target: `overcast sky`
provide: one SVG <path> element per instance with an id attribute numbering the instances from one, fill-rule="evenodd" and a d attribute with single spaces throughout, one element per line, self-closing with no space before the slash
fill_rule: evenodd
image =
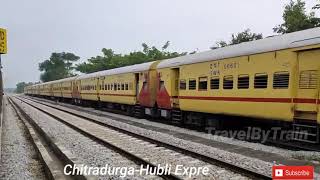
<path id="1" fill-rule="evenodd" d="M 40 73 L 38 69 L 38 63 L 48 58 L 52 52 L 71 52 L 81 57 L 82 61 L 100 54 L 102 48 L 112 48 L 118 53 L 125 53 L 136 50 L 141 50 L 141 44 L 145 42 L 150 45 L 162 46 L 167 40 L 171 41 L 170 50 L 191 52 L 197 49 L 201 51 L 207 50 L 219 40 L 229 40 L 232 33 L 240 32 L 247 28 L 255 32 L 268 36 L 273 34 L 272 29 L 275 25 L 282 23 L 282 15 L 284 6 L 290 0 L 244 0 L 240 1 L 232 0 L 215 1 L 211 0 L 110 0 L 94 0 L 90 1 L 84 0 L 30 0 L 26 1 L 16 0 L 0 0 L 0 27 L 6 28 L 8 32 L 8 54 L 2 56 L 5 87 L 15 87 L 16 83 L 21 81 L 30 82 L 38 81 Z M 306 0 L 308 12 L 315 3 L 316 5 L 316 0 Z"/>

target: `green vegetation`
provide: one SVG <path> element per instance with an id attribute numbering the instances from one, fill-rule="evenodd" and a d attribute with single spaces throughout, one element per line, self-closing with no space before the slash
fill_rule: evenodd
<path id="1" fill-rule="evenodd" d="M 70 77 L 76 75 L 71 71 L 73 71 L 75 67 L 74 68 L 73 63 L 79 60 L 81 58 L 71 53 L 67 53 L 63 52 L 61 53 L 52 53 L 50 59 L 43 62 L 39 64 L 39 70 L 43 72 L 40 77 L 40 78 L 42 82 L 46 82 L 59 79 Z"/>
<path id="2" fill-rule="evenodd" d="M 83 73 L 90 73 L 98 71 L 116 68 L 130 65 L 153 61 L 158 60 L 171 58 L 187 54 L 186 53 L 170 52 L 166 50 L 169 47 L 170 43 L 168 40 L 160 50 L 154 46 L 150 47 L 147 44 L 143 43 L 142 45 L 143 49 L 142 51 L 138 51 L 132 52 L 128 54 L 117 54 L 111 49 L 102 48 L 102 56 L 98 56 L 88 59 L 88 62 L 85 62 L 77 65 L 76 70 L 77 70 Z"/>
<path id="3" fill-rule="evenodd" d="M 320 18 L 315 17 L 315 13 L 313 12 L 312 12 L 308 14 L 306 12 L 305 4 L 306 3 L 301 0 L 297 0 L 296 2 L 292 0 L 290 2 L 290 3 L 285 6 L 285 9 L 283 13 L 283 17 L 284 23 L 280 24 L 273 28 L 274 32 L 276 33 L 283 34 L 303 30 L 320 26 Z M 317 5 L 313 8 L 319 8 L 320 6 L 318 5 Z"/>
<path id="4" fill-rule="evenodd" d="M 263 35 L 261 34 L 252 33 L 251 34 L 250 29 L 247 29 L 242 32 L 240 32 L 236 34 L 232 34 L 230 42 L 228 43 L 224 41 L 220 41 L 215 44 L 217 45 L 209 48 L 214 49 L 231 45 L 239 44 L 239 43 L 251 41 L 261 39 L 263 38 Z"/>
<path id="5" fill-rule="evenodd" d="M 30 82 L 29 83 L 21 82 L 17 83 L 16 86 L 15 93 L 23 93 L 24 92 L 24 88 L 27 86 L 34 84 Z"/>

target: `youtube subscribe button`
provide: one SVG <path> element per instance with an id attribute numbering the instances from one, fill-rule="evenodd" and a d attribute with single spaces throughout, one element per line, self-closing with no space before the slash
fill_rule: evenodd
<path id="1" fill-rule="evenodd" d="M 272 176 L 274 180 L 288 179 L 297 180 L 301 179 L 308 180 L 313 180 L 314 176 L 314 170 L 313 166 L 273 166 L 272 171 Z"/>

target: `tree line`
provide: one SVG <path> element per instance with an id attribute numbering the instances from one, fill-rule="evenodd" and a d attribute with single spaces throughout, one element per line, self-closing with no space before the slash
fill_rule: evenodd
<path id="1" fill-rule="evenodd" d="M 121 67 L 136 64 L 158 60 L 166 59 L 196 53 L 196 51 L 188 53 L 189 52 L 170 52 L 168 49 L 171 41 L 167 41 L 160 49 L 154 46 L 150 46 L 145 43 L 142 44 L 142 48 L 140 51 L 136 51 L 125 54 L 116 53 L 114 50 L 105 48 L 101 49 L 101 54 L 90 58 L 85 62 L 76 64 L 80 58 L 80 57 L 72 53 L 66 52 L 56 53 L 52 53 L 49 59 L 45 60 L 39 64 L 39 70 L 41 71 L 40 80 L 44 82 L 70 77 L 77 75 L 76 72 L 89 73 Z M 279 34 L 284 34 L 316 27 L 320 27 L 320 18 L 316 17 L 314 12 L 306 13 L 305 2 L 301 0 L 290 0 L 290 2 L 286 5 L 282 16 L 283 20 L 283 23 L 273 27 L 273 32 Z M 251 32 L 251 29 L 246 29 L 242 32 L 232 34 L 229 41 L 219 41 L 209 48 L 214 49 L 250 41 L 262 39 L 264 34 Z M 21 82 L 17 84 L 16 93 L 24 92 L 23 91 L 24 86 L 31 84 L 29 83 Z M 313 6 L 313 10 L 320 9 L 320 3 Z"/>

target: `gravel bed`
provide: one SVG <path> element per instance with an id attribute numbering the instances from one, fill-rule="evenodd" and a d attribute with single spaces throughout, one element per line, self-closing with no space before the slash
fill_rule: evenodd
<path id="1" fill-rule="evenodd" d="M 64 103 L 59 102 L 59 105 L 66 106 L 71 108 L 84 109 L 82 110 L 90 111 L 101 114 L 120 118 L 125 119 L 131 121 L 166 129 L 169 131 L 173 131 L 181 133 L 189 134 L 195 136 L 207 139 L 225 143 L 235 145 L 265 152 L 274 153 L 282 156 L 288 158 L 293 158 L 303 160 L 311 161 L 316 164 L 320 164 L 320 152 L 306 151 L 296 151 L 265 145 L 260 143 L 256 143 L 244 141 L 232 138 L 215 135 L 204 133 L 206 132 L 200 132 L 175 126 L 152 121 L 144 119 L 138 119 L 133 117 L 97 110 L 93 108 L 83 107 L 76 106 Z M 56 104 L 48 100 L 44 100 L 50 103 L 56 106 Z"/>
<path id="2" fill-rule="evenodd" d="M 156 165 L 160 164 L 164 167 L 166 164 L 171 165 L 173 173 L 176 169 L 177 165 L 182 165 L 189 168 L 192 167 L 202 167 L 207 166 L 211 174 L 207 176 L 200 174 L 193 177 L 201 179 L 230 179 L 234 178 L 239 179 L 248 179 L 248 178 L 239 174 L 223 168 L 216 166 L 210 164 L 194 158 L 189 156 L 184 155 L 179 153 L 176 156 L 176 152 L 163 147 L 157 147 L 157 145 L 142 141 L 142 140 L 130 136 L 102 126 L 92 122 L 80 118 L 58 110 L 39 104 L 38 103 L 38 107 L 56 115 L 79 128 L 87 132 L 93 132 L 95 136 L 104 139 L 114 145 L 120 148 L 130 152 L 142 158 L 151 162 Z M 187 177 L 184 175 L 179 175 L 179 177 L 183 178 Z M 225 172 L 222 174 L 218 172 Z"/>
<path id="3" fill-rule="evenodd" d="M 135 122 L 160 128 L 167 129 L 168 131 L 172 131 L 176 132 L 183 133 L 211 140 L 225 143 L 235 145 L 265 152 L 273 153 L 289 158 L 294 158 L 304 160 L 319 161 L 313 163 L 320 164 L 320 152 L 308 151 L 295 151 L 276 147 L 260 144 L 262 143 L 256 143 L 244 141 L 232 138 L 209 134 L 204 132 L 200 132 L 183 128 L 182 128 L 175 126 L 152 121 L 144 119 L 138 119 L 131 117 L 126 116 L 107 112 L 103 112 L 95 110 L 96 109 L 90 109 L 93 111 L 99 112 L 99 113 L 107 115 L 126 119 Z"/>
<path id="4" fill-rule="evenodd" d="M 24 103 L 19 103 L 24 110 L 54 141 L 60 144 L 65 148 L 69 150 L 78 161 L 85 165 L 95 167 L 104 167 L 107 163 L 111 167 L 132 167 L 136 169 L 141 167 L 119 154 L 96 142 L 72 129 L 60 122 L 43 113 L 36 110 L 29 106 Z M 159 177 L 153 176 L 139 176 L 139 174 L 135 174 L 135 176 L 120 177 L 120 175 L 110 176 L 99 176 L 99 179 L 159 179 Z"/>
<path id="5" fill-rule="evenodd" d="M 144 129 L 139 127 L 134 126 L 104 117 L 93 115 L 86 113 L 77 111 L 78 114 L 81 114 L 95 119 L 105 123 L 119 128 L 124 129 L 137 134 L 152 138 L 153 139 L 168 143 L 176 146 L 196 152 L 205 155 L 219 159 L 241 167 L 248 168 L 256 172 L 270 176 L 271 176 L 271 169 L 273 164 L 258 159 L 252 158 L 238 154 L 224 151 L 223 150 L 193 142 L 180 139 L 167 134 Z M 77 110 L 69 110 L 71 111 L 75 111 Z"/>
<path id="6" fill-rule="evenodd" d="M 16 114 L 12 107 L 7 100 L 6 96 L 4 96 L 4 115 L 2 131 L 1 154 L 0 179 L 30 179 L 39 180 L 46 179 L 43 166 L 37 155 L 37 153 L 33 146 L 30 138 L 23 124 Z"/>
<path id="7" fill-rule="evenodd" d="M 204 145 L 197 143 L 176 138 L 170 135 L 149 130 L 133 126 L 113 120 L 107 118 L 99 117 L 99 120 L 106 123 L 116 127 L 130 131 L 150 138 L 171 144 L 186 149 L 205 155 L 212 157 L 218 158 L 219 159 L 241 167 L 245 167 L 261 173 L 266 175 L 270 175 L 272 163 L 268 163 L 257 159 L 251 158 L 241 155 L 234 153 L 227 152 L 222 150 Z"/>

